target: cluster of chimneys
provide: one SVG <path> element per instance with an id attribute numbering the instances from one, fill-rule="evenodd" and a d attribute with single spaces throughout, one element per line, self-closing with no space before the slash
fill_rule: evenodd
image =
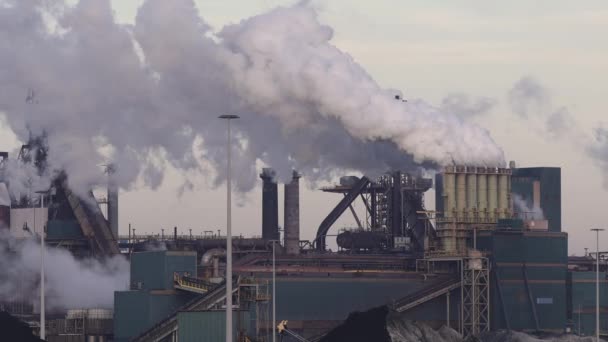
<path id="1" fill-rule="evenodd" d="M 291 182 L 284 185 L 284 246 L 286 254 L 296 255 L 300 253 L 299 242 L 300 238 L 299 193 L 299 181 L 300 175 L 294 170 Z M 262 211 L 262 238 L 266 240 L 279 240 L 280 236 L 279 232 L 278 217 L 278 185 L 275 178 L 276 175 L 273 169 L 265 167 L 259 177 L 263 180 Z"/>

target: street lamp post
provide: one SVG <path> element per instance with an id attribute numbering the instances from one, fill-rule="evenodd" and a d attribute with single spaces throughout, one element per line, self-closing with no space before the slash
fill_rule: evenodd
<path id="1" fill-rule="evenodd" d="M 231 146 L 231 121 L 239 118 L 239 116 L 226 114 L 218 117 L 227 121 L 227 181 L 227 222 L 226 263 L 226 273 L 225 277 L 226 281 L 226 342 L 233 342 L 232 333 L 232 247 L 231 224 Z"/>
<path id="2" fill-rule="evenodd" d="M 40 277 L 40 337 L 43 341 L 46 336 L 45 301 L 45 261 L 44 257 L 45 253 L 45 239 L 46 221 L 42 225 L 42 231 L 40 232 L 41 248 L 41 254 Z M 44 208 L 44 195 L 49 191 L 36 191 L 36 193 L 40 195 L 40 208 Z"/>
<path id="3" fill-rule="evenodd" d="M 281 242 L 278 240 L 269 240 L 272 244 L 272 342 L 276 342 L 276 285 L 276 268 L 275 247 L 277 242 Z"/>
<path id="4" fill-rule="evenodd" d="M 599 232 L 605 229 L 595 228 L 591 230 L 596 232 L 596 340 L 599 342 L 600 326 L 599 296 Z"/>

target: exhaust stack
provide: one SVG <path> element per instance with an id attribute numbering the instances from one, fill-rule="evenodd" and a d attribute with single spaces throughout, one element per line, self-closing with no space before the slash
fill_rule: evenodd
<path id="1" fill-rule="evenodd" d="M 275 179 L 276 172 L 270 168 L 264 168 L 259 176 L 263 181 L 262 208 L 262 238 L 265 240 L 279 240 L 278 214 L 278 186 Z"/>
<path id="2" fill-rule="evenodd" d="M 107 170 L 108 176 L 107 199 L 107 218 L 109 225 L 110 229 L 116 240 L 118 240 L 119 229 L 118 216 L 118 203 L 119 199 L 118 192 L 118 187 L 114 178 L 115 169 L 113 165 L 108 165 Z"/>
<path id="3" fill-rule="evenodd" d="M 299 198 L 299 181 L 300 175 L 294 170 L 292 180 L 289 184 L 285 184 L 284 191 L 284 244 L 287 254 L 294 255 L 298 255 L 300 252 L 299 244 L 300 232 Z"/>

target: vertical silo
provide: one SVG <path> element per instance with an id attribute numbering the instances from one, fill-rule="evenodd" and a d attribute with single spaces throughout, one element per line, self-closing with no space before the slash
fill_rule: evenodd
<path id="1" fill-rule="evenodd" d="M 497 218 L 507 218 L 507 214 L 509 211 L 510 204 L 509 206 L 509 176 L 507 173 L 506 169 L 499 169 L 498 178 L 498 211 L 499 213 Z"/>
<path id="2" fill-rule="evenodd" d="M 446 199 L 444 207 L 444 217 L 448 218 L 452 218 L 454 215 L 454 211 L 456 208 L 456 201 L 455 188 L 456 190 L 455 181 L 455 174 L 453 168 L 449 167 L 446 167 L 444 175 L 444 180 L 443 187 L 444 185 L 443 193 Z"/>
<path id="3" fill-rule="evenodd" d="M 479 168 L 477 176 L 477 208 L 479 213 L 479 217 L 483 219 L 487 219 L 488 201 L 487 176 L 485 168 Z"/>
<path id="4" fill-rule="evenodd" d="M 496 220 L 496 214 L 498 207 L 498 179 L 495 168 L 490 168 L 487 178 L 488 196 L 488 218 L 491 220 Z"/>
<path id="5" fill-rule="evenodd" d="M 464 170 L 460 170 L 456 175 L 456 191 L 457 217 L 463 219 L 467 210 L 467 190 L 466 183 L 467 175 Z"/>
<path id="6" fill-rule="evenodd" d="M 476 213 L 478 209 L 477 202 L 478 183 L 477 176 L 475 168 L 470 168 L 467 177 L 467 211 L 469 219 L 476 217 Z"/>

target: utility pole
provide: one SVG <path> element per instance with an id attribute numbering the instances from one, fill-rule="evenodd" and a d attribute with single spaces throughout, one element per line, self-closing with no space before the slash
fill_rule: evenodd
<path id="1" fill-rule="evenodd" d="M 600 341 L 599 337 L 600 331 L 600 322 L 599 299 L 599 232 L 605 229 L 595 228 L 591 230 L 596 232 L 596 341 L 598 342 Z"/>

